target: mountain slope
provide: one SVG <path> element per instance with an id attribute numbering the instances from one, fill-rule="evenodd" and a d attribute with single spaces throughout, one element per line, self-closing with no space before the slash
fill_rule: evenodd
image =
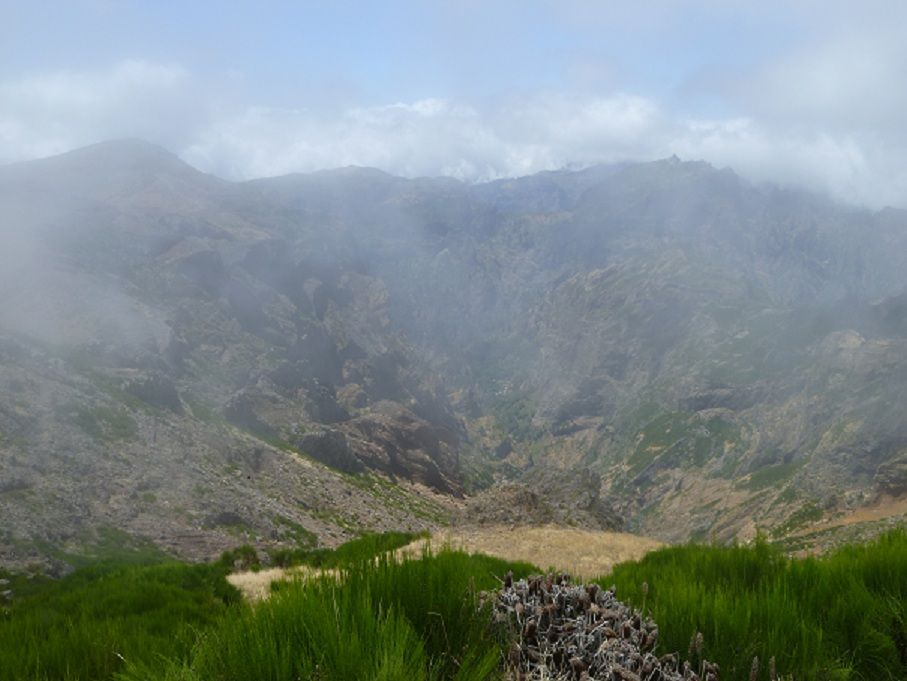
<path id="1" fill-rule="evenodd" d="M 263 544 L 336 542 L 360 530 L 433 527 L 449 515 L 451 505 L 438 494 L 460 495 L 455 456 L 461 425 L 419 370 L 409 348 L 384 318 L 386 291 L 379 280 L 292 252 L 268 224 L 248 219 L 265 211 L 234 186 L 198 173 L 162 150 L 133 142 L 108 144 L 41 162 L 7 167 L 0 174 L 4 234 L 19 245 L 4 268 L 0 313 L 2 343 L 0 417 L 2 548 L 4 562 L 23 564 L 42 556 L 96 549 L 112 527 L 184 555 L 202 557 L 247 540 Z"/>
<path id="2" fill-rule="evenodd" d="M 197 172 L 160 148 L 131 141 L 107 143 L 54 158 L 0 168 L 0 340 L 0 510 L 4 519 L 0 558 L 17 563 L 103 545 L 104 528 L 116 528 L 184 555 L 202 556 L 246 540 L 267 546 L 301 540 L 331 542 L 365 529 L 433 527 L 449 518 L 463 493 L 502 479 L 521 480 L 568 508 L 574 470 L 635 529 L 666 539 L 749 537 L 759 526 L 785 534 L 822 518 L 907 492 L 903 386 L 907 364 L 907 218 L 901 210 L 870 213 L 805 193 L 751 185 L 728 171 L 675 159 L 550 173 L 474 186 L 443 178 L 408 180 L 357 168 L 234 184 Z"/>

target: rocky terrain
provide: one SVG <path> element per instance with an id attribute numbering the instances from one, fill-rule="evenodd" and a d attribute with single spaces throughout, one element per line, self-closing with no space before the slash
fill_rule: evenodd
<path id="1" fill-rule="evenodd" d="M 868 212 L 795 191 L 751 185 L 727 170 L 677 160 L 595 167 L 477 185 L 442 178 L 408 180 L 358 168 L 233 183 L 200 173 L 160 148 L 131 141 L 105 143 L 50 159 L 0 167 L 0 562 L 64 564 L 71 555 L 135 543 L 199 559 L 245 541 L 261 544 L 332 543 L 366 530 L 434 528 L 456 517 L 511 523 L 515 516 L 601 528 L 625 527 L 666 540 L 750 538 L 760 529 L 784 536 L 907 491 L 905 412 L 907 368 L 907 215 L 901 211 Z"/>

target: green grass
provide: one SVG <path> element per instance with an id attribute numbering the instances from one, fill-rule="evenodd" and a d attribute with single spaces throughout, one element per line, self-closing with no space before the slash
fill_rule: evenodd
<path id="1" fill-rule="evenodd" d="M 247 545 L 228 552 L 214 565 L 189 565 L 167 560 L 163 554 L 114 529 L 102 529 L 95 538 L 91 555 L 60 554 L 80 569 L 60 580 L 0 572 L 0 578 L 8 579 L 15 598 L 9 605 L 0 605 L 0 681 L 17 679 L 78 681 L 113 678 L 129 664 L 133 674 L 140 672 L 152 678 L 163 673 L 163 666 L 187 657 L 209 628 L 242 616 L 238 593 L 224 579 L 237 561 L 250 568 L 260 564 L 255 549 Z M 333 550 L 300 550 L 297 562 L 333 568 L 364 564 L 381 553 L 405 545 L 417 536 L 406 532 L 364 536 Z"/>
<path id="2" fill-rule="evenodd" d="M 412 534 L 395 533 L 362 537 L 332 551 L 305 551 L 295 558 L 310 564 L 339 569 L 342 577 L 282 583 L 268 601 L 250 607 L 223 579 L 234 560 L 258 561 L 254 549 L 242 546 L 217 564 L 192 566 L 173 562 L 150 565 L 100 565 L 81 569 L 60 581 L 0 573 L 16 592 L 12 604 L 0 607 L 0 680 L 61 680 L 180 681 L 266 679 L 277 681 L 300 679 L 472 680 L 500 678 L 504 634 L 489 627 L 488 613 L 478 610 L 477 592 L 497 587 L 497 577 L 512 569 L 520 577 L 536 570 L 532 566 L 445 550 L 418 560 L 395 560 L 388 552 L 412 540 Z M 690 640 L 699 631 L 703 636 L 702 656 L 721 663 L 723 681 L 748 680 L 754 655 L 763 662 L 758 679 L 768 679 L 767 661 L 774 656 L 779 674 L 798 680 L 879 680 L 907 678 L 907 530 L 895 530 L 866 545 L 849 546 L 822 558 L 790 559 L 762 540 L 750 547 L 681 546 L 653 552 L 638 562 L 619 565 L 602 583 L 617 586 L 618 596 L 650 612 L 660 627 L 659 653 L 677 651 L 687 658 Z"/>
<path id="3" fill-rule="evenodd" d="M 241 607 L 202 637 L 189 659 L 173 658 L 164 674 L 154 674 L 137 664 L 126 676 L 132 680 L 164 679 L 171 681 L 287 679 L 414 681 L 420 679 L 496 679 L 501 658 L 501 641 L 488 626 L 488 613 L 477 609 L 477 590 L 494 588 L 498 583 L 495 575 L 503 575 L 509 568 L 526 575 L 535 568 L 481 556 L 469 556 L 460 552 L 444 551 L 420 560 L 396 561 L 386 555 L 378 561 L 357 562 L 344 568 L 340 582 L 328 577 L 304 583 L 290 583 L 273 593 L 269 600 L 254 607 Z"/>
<path id="4" fill-rule="evenodd" d="M 367 534 L 346 543 L 334 549 L 309 549 L 305 548 L 277 550 L 271 554 L 271 560 L 274 564 L 284 567 L 295 565 L 306 565 L 327 569 L 344 567 L 371 559 L 383 553 L 398 549 L 425 535 L 405 532 L 389 532 L 378 534 Z"/>
<path id="5" fill-rule="evenodd" d="M 637 563 L 622 564 L 601 583 L 618 585 L 618 596 L 650 611 L 661 628 L 661 650 L 687 652 L 691 637 L 698 631 L 704 635 L 703 656 L 722 665 L 722 680 L 748 679 L 751 661 L 755 655 L 763 662 L 760 679 L 768 679 L 767 662 L 774 655 L 779 673 L 798 679 L 859 679 L 869 681 L 907 678 L 907 532 L 898 529 L 868 544 L 847 547 L 823 558 L 789 559 L 763 541 L 751 547 L 714 547 L 691 545 L 656 551 Z M 648 584 L 648 595 L 643 594 L 643 583 Z"/>
<path id="6" fill-rule="evenodd" d="M 0 608 L 0 681 L 19 679 L 59 681 L 110 679 L 125 667 L 125 661 L 153 666 L 161 662 L 159 655 L 180 656 L 188 654 L 197 637 L 197 631 L 213 624 L 231 603 L 238 601 L 238 593 L 223 580 L 226 570 L 219 566 L 192 566 L 176 563 L 151 566 L 127 566 L 101 565 L 80 570 L 58 581 L 34 580 L 30 583 L 17 582 L 13 604 Z"/>

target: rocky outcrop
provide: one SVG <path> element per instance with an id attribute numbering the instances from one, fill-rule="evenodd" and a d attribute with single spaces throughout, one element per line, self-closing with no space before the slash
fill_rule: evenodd
<path id="1" fill-rule="evenodd" d="M 598 473 L 588 468 L 582 468 L 574 470 L 549 470 L 538 468 L 529 472 L 522 477 L 522 481 L 537 491 L 553 505 L 563 522 L 596 529 L 616 530 L 623 526 L 623 521 L 609 501 L 602 496 L 602 479 Z"/>
<path id="2" fill-rule="evenodd" d="M 462 523 L 478 525 L 534 525 L 554 522 L 556 517 L 555 511 L 551 504 L 538 493 L 525 484 L 516 482 L 504 482 L 493 486 L 470 499 L 462 514 Z"/>
<path id="3" fill-rule="evenodd" d="M 527 525 L 554 523 L 599 530 L 617 530 L 623 526 L 623 521 L 610 503 L 601 496 L 601 479 L 598 474 L 587 469 L 572 471 L 559 471 L 536 468 L 518 482 L 506 482 L 497 484 L 470 499 L 463 512 L 462 519 L 466 524 L 487 525 L 494 524 Z"/>
<path id="4" fill-rule="evenodd" d="M 296 447 L 303 453 L 332 468 L 347 473 L 359 473 L 365 470 L 365 464 L 353 453 L 345 434 L 336 430 L 323 430 L 317 432 L 305 434 L 295 442 Z"/>
<path id="5" fill-rule="evenodd" d="M 753 387 L 727 386 L 704 387 L 693 391 L 680 401 L 680 408 L 686 411 L 696 412 L 714 409 L 727 409 L 733 411 L 748 409 L 758 402 L 760 396 L 757 388 Z"/>
<path id="6" fill-rule="evenodd" d="M 152 406 L 169 410 L 176 414 L 182 414 L 184 410 L 176 385 L 170 377 L 160 373 L 151 373 L 133 377 L 125 381 L 123 388 L 129 394 Z"/>
<path id="7" fill-rule="evenodd" d="M 874 479 L 876 487 L 880 493 L 896 497 L 907 495 L 907 454 L 902 453 L 898 458 L 884 463 L 879 466 Z"/>
<path id="8" fill-rule="evenodd" d="M 442 428 L 437 428 L 397 403 L 379 401 L 369 413 L 351 420 L 347 425 L 352 440 L 351 446 L 357 457 L 369 468 L 383 472 L 389 475 L 419 482 L 439 491 L 457 496 L 462 495 L 457 454 L 458 439 L 455 433 Z"/>
<path id="9" fill-rule="evenodd" d="M 226 404 L 223 411 L 225 417 L 231 422 L 240 427 L 253 433 L 269 437 L 275 437 L 278 433 L 277 429 L 268 422 L 266 418 L 261 415 L 260 404 L 263 400 L 261 396 L 246 390 L 242 390 L 233 395 Z"/>

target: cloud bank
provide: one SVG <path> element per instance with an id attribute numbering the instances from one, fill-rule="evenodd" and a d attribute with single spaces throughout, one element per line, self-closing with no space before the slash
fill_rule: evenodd
<path id="1" fill-rule="evenodd" d="M 0 82 L 0 163 L 50 155 L 107 138 L 139 137 L 164 145 L 198 168 L 235 180 L 350 165 L 373 166 L 403 176 L 448 175 L 468 181 L 482 181 L 552 169 L 623 160 L 648 160 L 674 155 L 730 167 L 752 180 L 788 183 L 831 194 L 841 200 L 872 206 L 907 206 L 907 128 L 902 121 L 907 105 L 907 89 L 898 86 L 907 74 L 907 49 L 896 35 L 871 34 L 817 43 L 730 79 L 720 77 L 698 87 L 719 98 L 734 115 L 700 116 L 677 113 L 692 108 L 627 91 L 591 92 L 546 90 L 474 101 L 435 97 L 368 107 L 324 108 L 282 108 L 235 103 L 180 65 L 130 59 L 95 71 L 60 71 Z"/>

